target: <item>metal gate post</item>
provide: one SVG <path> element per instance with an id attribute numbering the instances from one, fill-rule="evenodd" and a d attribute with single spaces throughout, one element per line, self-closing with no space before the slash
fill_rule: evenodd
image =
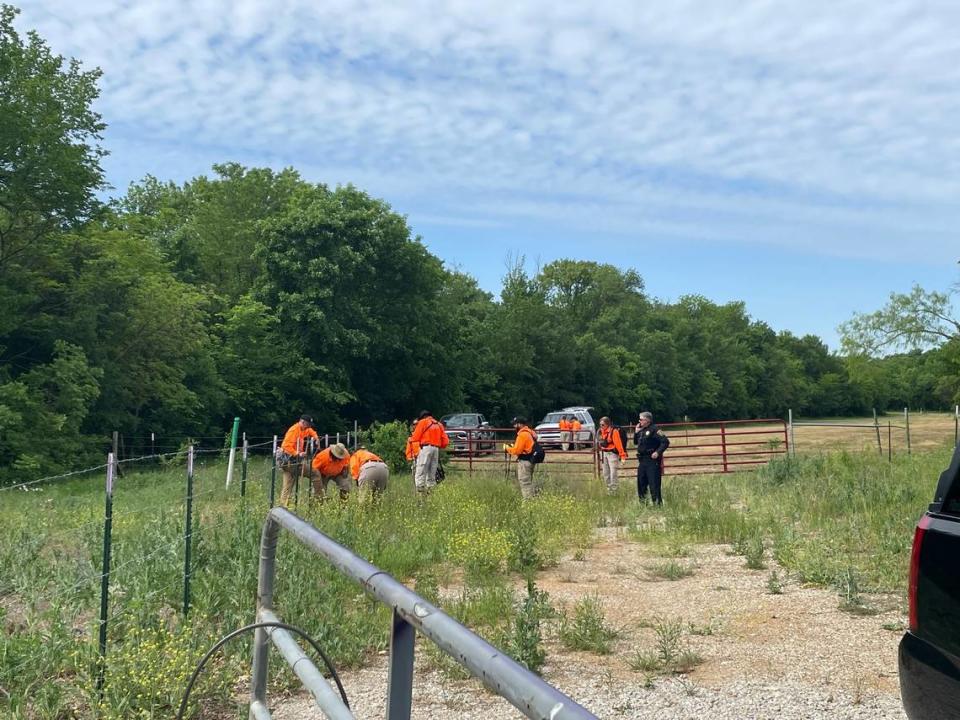
<path id="1" fill-rule="evenodd" d="M 720 426 L 721 436 L 722 458 L 723 464 L 723 472 L 726 473 L 728 472 L 728 462 L 726 441 L 725 424 L 721 422 Z"/>
<path id="2" fill-rule="evenodd" d="M 794 432 L 794 426 L 792 408 L 788 410 L 788 421 L 789 441 L 788 443 L 791 456 L 795 456 L 796 452 L 795 448 L 796 448 Z"/>
<path id="3" fill-rule="evenodd" d="M 412 690 L 414 666 L 415 628 L 402 618 L 395 608 L 393 614 L 390 647 L 390 661 L 388 677 L 388 690 L 386 720 L 410 720 L 412 709 Z"/>
<path id="4" fill-rule="evenodd" d="M 257 606 L 258 614 L 261 609 L 272 610 L 274 587 L 276 552 L 279 533 L 277 526 L 268 523 L 263 527 L 259 568 Z M 258 717 L 259 707 L 267 709 L 266 698 L 267 685 L 269 638 L 267 629 L 262 627 L 255 630 L 252 666 L 251 689 L 251 719 Z"/>

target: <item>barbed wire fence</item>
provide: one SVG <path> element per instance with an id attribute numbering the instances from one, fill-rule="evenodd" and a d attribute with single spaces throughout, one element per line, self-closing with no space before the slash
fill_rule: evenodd
<path id="1" fill-rule="evenodd" d="M 102 702 L 109 665 L 111 630 L 118 622 L 131 619 L 154 599 L 163 598 L 185 619 L 190 613 L 196 568 L 194 560 L 198 528 L 210 534 L 227 525 L 226 519 L 215 522 L 196 511 L 205 507 L 219 509 L 230 502 L 243 503 L 248 495 L 250 464 L 259 458 L 257 481 L 263 501 L 272 508 L 276 501 L 278 436 L 245 436 L 239 444 L 238 483 L 218 482 L 210 471 L 198 485 L 196 471 L 199 466 L 221 470 L 230 450 L 223 436 L 193 437 L 179 441 L 159 441 L 155 433 L 128 441 L 116 431 L 104 463 L 0 486 L 0 504 L 15 499 L 30 512 L 43 507 L 43 503 L 56 503 L 57 525 L 38 523 L 23 526 L 12 542 L 28 543 L 32 552 L 66 549 L 82 557 L 78 548 L 88 549 L 91 556 L 97 551 L 99 563 L 89 557 L 63 564 L 66 571 L 54 579 L 22 578 L 0 578 L 0 595 L 27 591 L 59 599 L 63 604 L 98 612 L 88 641 L 96 643 L 96 693 Z M 160 525 L 159 518 L 169 521 L 171 515 L 178 518 L 179 536 L 148 540 L 146 548 L 116 537 L 116 523 L 141 526 Z M 136 502 L 138 494 L 151 492 L 156 470 L 182 471 L 183 495 L 171 495 L 172 487 L 168 483 L 163 497 L 156 502 Z M 340 441 L 357 448 L 363 431 L 355 424 L 351 430 L 321 434 L 318 446 L 312 447 L 304 465 L 308 466 L 315 452 Z M 51 633 L 42 643 L 47 654 L 65 651 L 77 644 L 75 635 L 55 636 Z M 131 572 L 143 574 L 146 568 L 160 578 L 156 584 L 139 582 L 136 597 L 119 590 L 118 580 L 134 585 Z M 29 653 L 4 668 L 8 674 L 25 671 L 33 661 Z M 98 512 L 94 482 L 102 481 L 102 503 Z M 50 493 L 69 482 L 77 493 Z M 297 478 L 293 502 L 298 503 L 302 472 Z M 34 581 L 45 583 L 42 587 L 27 588 L 24 583 Z"/>

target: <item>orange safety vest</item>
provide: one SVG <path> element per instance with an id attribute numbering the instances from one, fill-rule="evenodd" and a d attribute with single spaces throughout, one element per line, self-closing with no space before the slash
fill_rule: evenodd
<path id="1" fill-rule="evenodd" d="M 528 427 L 524 426 L 518 430 L 517 436 L 514 444 L 506 448 L 506 451 L 512 455 L 517 456 L 530 454 L 533 450 L 534 444 L 536 437 L 535 432 Z"/>
<path id="2" fill-rule="evenodd" d="M 381 458 L 366 449 L 358 449 L 351 457 L 349 461 L 350 467 L 350 472 L 354 480 L 358 480 L 361 468 L 365 464 L 369 462 L 382 462 Z"/>
<path id="3" fill-rule="evenodd" d="M 335 477 L 341 474 L 342 470 L 350 463 L 350 453 L 343 459 L 339 459 L 332 455 L 330 448 L 326 448 L 314 457 L 312 465 L 313 469 L 317 471 L 324 477 Z"/>
<path id="4" fill-rule="evenodd" d="M 409 437 L 406 442 L 405 451 L 405 456 L 407 460 L 411 461 L 415 459 L 419 453 L 420 449 L 420 444 Z"/>
<path id="5" fill-rule="evenodd" d="M 448 446 L 449 439 L 442 425 L 430 416 L 419 421 L 410 439 L 417 442 L 422 446 L 434 446 L 442 449 Z"/>
<path id="6" fill-rule="evenodd" d="M 616 451 L 621 459 L 626 459 L 627 455 L 622 442 L 619 431 L 611 425 L 600 429 L 600 449 L 603 451 Z"/>
<path id="7" fill-rule="evenodd" d="M 319 442 L 318 434 L 310 427 L 301 429 L 299 421 L 290 427 L 284 436 L 281 447 L 283 451 L 289 455 L 294 456 L 298 455 L 306 450 L 306 440 L 311 437 Z"/>

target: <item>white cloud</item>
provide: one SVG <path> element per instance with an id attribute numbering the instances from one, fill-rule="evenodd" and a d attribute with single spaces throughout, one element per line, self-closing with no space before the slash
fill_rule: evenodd
<path id="1" fill-rule="evenodd" d="M 37 28 L 57 50 L 105 69 L 101 113 L 115 127 L 107 137 L 116 154 L 136 144 L 142 156 L 114 161 L 113 167 L 149 166 L 175 155 L 183 168 L 191 155 L 225 160 L 269 157 L 331 183 L 353 181 L 398 201 L 432 205 L 432 215 L 498 224 L 519 216 L 544 224 L 595 228 L 597 215 L 612 233 L 650 232 L 762 243 L 798 243 L 807 235 L 832 240 L 823 252 L 901 258 L 904 237 L 913 234 L 910 251 L 933 261 L 946 255 L 946 236 L 960 217 L 955 207 L 960 191 L 960 89 L 954 79 L 960 60 L 960 5 L 907 0 L 700 2 L 643 3 L 377 2 L 294 0 L 272 4 L 254 0 L 152 1 L 144 0 L 34 0 L 19 23 Z"/>

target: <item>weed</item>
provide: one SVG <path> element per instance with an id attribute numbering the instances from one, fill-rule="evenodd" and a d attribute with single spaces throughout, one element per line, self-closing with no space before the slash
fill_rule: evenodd
<path id="1" fill-rule="evenodd" d="M 747 568 L 757 570 L 766 568 L 765 557 L 765 549 L 763 539 L 758 536 L 750 539 L 747 543 L 745 556 Z"/>
<path id="2" fill-rule="evenodd" d="M 675 561 L 655 564 L 646 568 L 648 573 L 651 577 L 674 581 L 690 576 L 694 574 L 694 569 L 688 565 L 681 564 Z"/>
<path id="3" fill-rule="evenodd" d="M 839 606 L 841 610 L 856 615 L 877 615 L 878 610 L 866 604 L 861 594 L 858 577 L 856 571 L 850 567 L 839 573 L 835 582 L 840 598 Z"/>
<path id="4" fill-rule="evenodd" d="M 531 573 L 541 566 L 542 559 L 537 550 L 537 531 L 533 519 L 529 513 L 523 512 L 511 532 L 512 538 L 511 548 L 508 559 L 510 569 L 525 574 Z"/>
<path id="5" fill-rule="evenodd" d="M 672 667 L 679 657 L 682 650 L 681 645 L 681 640 L 683 632 L 683 624 L 679 621 L 671 621 L 661 620 L 654 627 L 656 635 L 656 645 L 658 656 L 666 667 Z"/>
<path id="6" fill-rule="evenodd" d="M 659 672 L 662 668 L 662 661 L 654 650 L 638 649 L 635 650 L 633 655 L 628 658 L 627 663 L 630 668 L 636 672 L 652 673 Z"/>
<path id="7" fill-rule="evenodd" d="M 575 552 L 572 559 L 579 562 L 585 561 L 586 557 L 585 549 L 579 547 Z"/>
<path id="8" fill-rule="evenodd" d="M 651 649 L 637 649 L 628 660 L 629 667 L 637 672 L 642 672 L 649 676 L 650 674 L 687 673 L 702 662 L 702 657 L 693 651 L 683 640 L 684 624 L 679 620 L 658 620 L 654 626 L 656 639 L 655 647 Z"/>
<path id="9" fill-rule="evenodd" d="M 682 678 L 680 681 L 681 686 L 683 689 L 685 694 L 690 697 L 695 697 L 698 692 L 696 685 L 692 682 L 685 678 Z"/>
<path id="10" fill-rule="evenodd" d="M 887 622 L 882 624 L 881 627 L 882 629 L 897 633 L 903 632 L 906 628 L 906 626 L 903 622 L 898 620 L 898 621 Z"/>
<path id="11" fill-rule="evenodd" d="M 546 655 L 542 645 L 541 620 L 551 615 L 553 611 L 546 593 L 537 589 L 532 579 L 527 580 L 527 594 L 514 618 L 508 650 L 515 660 L 533 672 L 539 674 L 546 659 Z"/>
<path id="12" fill-rule="evenodd" d="M 600 600 L 598 595 L 588 595 L 580 600 L 575 604 L 572 619 L 563 611 L 560 616 L 559 636 L 563 645 L 569 649 L 582 650 L 588 650 L 600 654 L 609 654 L 611 650 L 611 641 L 617 637 L 618 633 L 607 625 Z"/>
<path id="13" fill-rule="evenodd" d="M 720 624 L 712 618 L 709 622 L 702 624 L 697 624 L 693 622 L 689 622 L 687 628 L 688 633 L 692 635 L 703 636 L 712 636 L 718 633 L 720 629 Z"/>
<path id="14" fill-rule="evenodd" d="M 770 594 L 783 594 L 783 586 L 778 574 L 777 570 L 773 570 L 768 577 L 766 585 L 767 589 Z"/>

